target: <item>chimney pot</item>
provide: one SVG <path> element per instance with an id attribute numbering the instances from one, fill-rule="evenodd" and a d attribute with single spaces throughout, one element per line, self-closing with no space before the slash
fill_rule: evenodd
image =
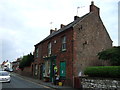
<path id="1" fill-rule="evenodd" d="M 54 31 L 57 31 L 57 29 L 56 27 Z"/>
<path id="2" fill-rule="evenodd" d="M 91 5 L 94 5 L 94 1 L 93 2 L 92 0 Z"/>
<path id="3" fill-rule="evenodd" d="M 99 15 L 99 8 L 96 6 L 95 6 L 93 1 L 92 0 L 90 7 L 90 12 L 94 12 L 95 14 Z"/>

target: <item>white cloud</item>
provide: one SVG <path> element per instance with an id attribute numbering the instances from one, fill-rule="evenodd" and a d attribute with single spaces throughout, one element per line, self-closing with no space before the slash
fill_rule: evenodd
<path id="1" fill-rule="evenodd" d="M 78 15 L 81 16 L 89 12 L 89 6 L 91 3 L 91 1 L 89 0 L 0 0 L 0 38 L 2 37 L 5 41 L 4 40 L 4 44 L 7 49 L 3 47 L 5 53 L 8 48 L 10 51 L 5 54 L 4 55 L 4 59 L 8 59 L 12 60 L 22 55 L 30 52 L 34 50 L 34 45 L 36 44 L 43 39 L 48 35 L 49 35 L 49 31 L 51 27 L 50 22 L 53 22 L 52 26 L 53 30 L 55 28 L 60 28 L 60 24 L 67 24 L 73 21 L 74 16 L 77 14 L 77 9 L 78 5 L 79 7 L 86 6 L 78 10 Z M 115 30 L 119 30 L 117 28 L 117 0 L 103 0 L 105 1 L 98 0 L 94 0 L 94 4 L 98 6 L 100 9 L 100 13 L 102 20 L 114 42 L 114 45 L 117 45 L 117 35 L 116 37 L 117 31 L 115 33 Z M 10 58 L 9 56 L 10 53 Z"/>

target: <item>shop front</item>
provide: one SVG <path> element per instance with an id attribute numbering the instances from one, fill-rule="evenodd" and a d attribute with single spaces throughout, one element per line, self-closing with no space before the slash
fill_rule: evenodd
<path id="1" fill-rule="evenodd" d="M 44 70 L 43 75 L 44 81 L 49 82 L 47 81 L 51 82 L 55 82 L 54 81 L 55 76 L 54 67 L 56 67 L 56 56 L 51 56 L 49 57 L 44 57 L 43 59 L 45 60 L 44 64 L 44 68 L 43 72 Z"/>

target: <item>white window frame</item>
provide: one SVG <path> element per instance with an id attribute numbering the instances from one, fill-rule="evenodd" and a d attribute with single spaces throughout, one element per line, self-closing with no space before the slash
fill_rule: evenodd
<path id="1" fill-rule="evenodd" d="M 48 55 L 51 55 L 52 53 L 52 46 L 51 42 L 49 43 L 48 44 Z"/>
<path id="2" fill-rule="evenodd" d="M 66 36 L 65 36 L 63 37 L 62 38 L 62 51 L 66 51 Z"/>
<path id="3" fill-rule="evenodd" d="M 38 73 L 38 66 L 39 65 L 35 64 L 35 75 L 39 74 Z"/>

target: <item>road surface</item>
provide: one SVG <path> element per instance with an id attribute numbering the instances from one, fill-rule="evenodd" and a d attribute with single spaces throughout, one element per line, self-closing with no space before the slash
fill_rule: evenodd
<path id="1" fill-rule="evenodd" d="M 2 83 L 2 88 L 4 89 L 9 88 L 13 89 L 11 88 L 18 88 L 23 89 L 23 88 L 32 90 L 31 89 L 32 87 L 33 90 L 38 89 L 43 90 L 41 89 L 45 90 L 43 89 L 48 90 L 53 90 L 53 89 L 43 85 L 30 81 L 22 78 L 13 74 L 11 76 L 11 82 L 9 83 Z"/>

